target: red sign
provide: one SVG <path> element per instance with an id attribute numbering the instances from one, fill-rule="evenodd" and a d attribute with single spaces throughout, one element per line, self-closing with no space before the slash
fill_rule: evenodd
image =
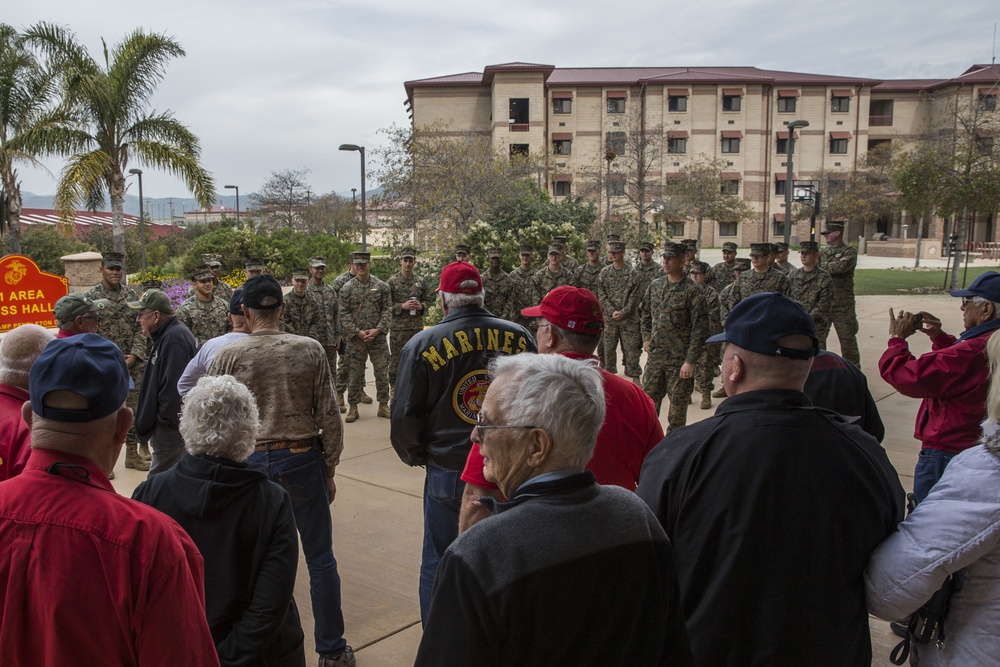
<path id="1" fill-rule="evenodd" d="M 0 332 L 8 331 L 24 324 L 35 324 L 45 327 L 53 328 L 58 326 L 53 314 L 55 301 L 68 294 L 68 280 L 64 277 L 44 272 L 29 258 L 21 255 L 8 255 L 0 259 Z"/>

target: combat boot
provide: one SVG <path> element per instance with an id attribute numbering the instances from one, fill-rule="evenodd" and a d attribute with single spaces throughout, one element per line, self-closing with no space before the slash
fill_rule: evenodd
<path id="1" fill-rule="evenodd" d="M 704 410 L 711 409 L 712 405 L 712 395 L 708 392 L 703 392 L 701 401 L 700 408 Z"/>
<path id="2" fill-rule="evenodd" d="M 361 398 L 361 403 L 366 404 L 372 404 L 373 400 L 370 396 L 365 393 L 364 392 Z"/>
<path id="3" fill-rule="evenodd" d="M 344 393 L 338 393 L 337 397 L 340 411 L 341 415 L 347 412 L 347 406 L 345 402 Z"/>
<path id="4" fill-rule="evenodd" d="M 377 413 L 377 417 L 385 418 L 389 419 L 391 416 L 388 403 L 381 402 L 379 406 Z"/>
<path id="5" fill-rule="evenodd" d="M 727 396 L 726 390 L 724 386 L 712 394 L 712 398 L 726 398 Z"/>
<path id="6" fill-rule="evenodd" d="M 351 404 L 347 415 L 344 420 L 347 423 L 351 423 L 359 419 L 359 415 L 358 411 L 357 404 Z"/>
<path id="7" fill-rule="evenodd" d="M 126 451 L 125 464 L 126 468 L 134 469 L 140 471 L 148 471 L 150 467 L 149 463 L 144 460 L 137 450 L 137 444 L 126 442 L 125 447 Z"/>
<path id="8" fill-rule="evenodd" d="M 147 462 L 147 463 L 151 461 L 151 453 L 148 444 L 139 442 L 137 450 L 142 459 Z"/>

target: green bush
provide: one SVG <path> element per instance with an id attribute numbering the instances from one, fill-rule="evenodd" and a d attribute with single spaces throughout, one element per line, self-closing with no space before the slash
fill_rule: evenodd
<path id="1" fill-rule="evenodd" d="M 55 226 L 33 226 L 22 231 L 21 243 L 22 249 L 21 253 L 34 261 L 42 271 L 58 275 L 64 275 L 64 266 L 60 258 L 61 256 L 88 251 L 88 246 L 74 239 L 71 231 Z"/>

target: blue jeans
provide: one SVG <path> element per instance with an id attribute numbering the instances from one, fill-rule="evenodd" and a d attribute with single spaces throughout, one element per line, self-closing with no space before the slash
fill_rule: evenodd
<path id="1" fill-rule="evenodd" d="M 344 636 L 345 625 L 341 605 L 341 582 L 333 551 L 332 524 L 323 455 L 318 449 L 296 454 L 286 449 L 253 453 L 248 460 L 266 466 L 268 478 L 281 485 L 289 494 L 309 574 L 311 603 L 314 617 L 314 635 L 317 654 L 323 656 L 332 656 L 343 651 L 347 645 Z"/>
<path id="2" fill-rule="evenodd" d="M 151 460 L 149 472 L 149 477 L 170 469 L 181 459 L 185 451 L 183 440 L 178 429 L 166 426 L 156 425 L 151 441 Z"/>
<path id="3" fill-rule="evenodd" d="M 436 571 L 440 560 L 450 544 L 457 538 L 460 508 L 465 484 L 460 478 L 460 471 L 449 470 L 427 464 L 424 491 L 424 534 L 419 583 L 419 591 L 421 618 L 422 624 L 426 621 L 430 608 Z"/>
<path id="4" fill-rule="evenodd" d="M 929 493 L 934 484 L 941 478 L 947 465 L 956 453 L 930 448 L 924 448 L 920 451 L 917 463 L 915 467 L 913 492 L 916 503 L 920 503 Z"/>

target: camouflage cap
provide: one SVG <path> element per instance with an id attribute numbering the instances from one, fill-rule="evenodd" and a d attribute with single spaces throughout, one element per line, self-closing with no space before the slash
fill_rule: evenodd
<path id="1" fill-rule="evenodd" d="M 661 254 L 662 257 L 677 257 L 685 254 L 687 250 L 687 246 L 683 243 L 667 242 L 664 250 Z"/>
<path id="2" fill-rule="evenodd" d="M 172 315 L 174 311 L 169 298 L 165 293 L 157 289 L 147 289 L 141 296 L 139 301 L 132 302 L 128 302 L 128 306 L 135 310 L 141 310 L 146 309 L 160 312 L 168 315 Z"/>
<path id="3" fill-rule="evenodd" d="M 402 249 L 400 253 L 400 258 L 407 258 L 416 259 L 417 255 L 417 250 L 413 247 L 407 246 Z"/>
<path id="4" fill-rule="evenodd" d="M 698 242 L 696 239 L 683 239 L 681 243 L 686 246 L 688 250 L 697 250 Z"/>
<path id="5" fill-rule="evenodd" d="M 371 254 L 367 252 L 353 252 L 352 263 L 355 264 L 369 264 Z"/>
<path id="6" fill-rule="evenodd" d="M 651 252 L 654 248 L 653 243 L 648 241 L 644 241 L 639 244 L 638 249 L 641 251 L 647 251 Z"/>
<path id="7" fill-rule="evenodd" d="M 327 266 L 325 258 L 320 256 L 309 257 L 308 263 L 310 268 L 324 268 Z"/>
<path id="8" fill-rule="evenodd" d="M 568 236 L 553 236 L 551 241 L 554 245 L 556 243 L 564 245 L 568 243 Z"/>
<path id="9" fill-rule="evenodd" d="M 308 280 L 310 277 L 310 273 L 308 268 L 296 268 L 292 270 L 292 280 Z"/>
<path id="10" fill-rule="evenodd" d="M 265 263 L 263 259 L 254 257 L 255 258 L 247 258 L 245 264 L 245 269 L 248 271 L 263 271 L 264 269 Z"/>
<path id="11" fill-rule="evenodd" d="M 606 242 L 610 244 L 611 243 L 617 242 L 621 240 L 620 234 L 612 233 L 606 234 Z"/>
<path id="12" fill-rule="evenodd" d="M 789 244 L 782 242 L 777 242 L 773 244 L 776 248 L 777 252 L 781 252 L 785 251 L 789 249 Z"/>
<path id="13" fill-rule="evenodd" d="M 624 242 L 617 240 L 613 241 L 609 241 L 610 251 L 614 253 L 625 252 L 626 246 Z"/>
<path id="14" fill-rule="evenodd" d="M 596 239 L 592 239 L 587 242 L 586 246 L 586 250 L 589 251 L 599 250 L 601 246 L 600 241 Z"/>
<path id="15" fill-rule="evenodd" d="M 751 269 L 751 261 L 747 258 L 737 258 L 735 261 L 735 265 L 734 270 L 739 271 L 746 271 Z"/>
<path id="16" fill-rule="evenodd" d="M 194 282 L 213 278 L 210 265 L 203 264 L 196 267 L 192 272 L 191 277 Z"/>
<path id="17" fill-rule="evenodd" d="M 148 279 L 141 282 L 141 284 L 144 290 L 153 289 L 161 289 L 162 287 L 163 281 L 159 279 Z"/>
<path id="18" fill-rule="evenodd" d="M 828 222 L 825 228 L 820 233 L 821 235 L 825 235 L 836 232 L 844 232 L 844 224 L 840 222 Z"/>
<path id="19" fill-rule="evenodd" d="M 532 246 L 527 244 L 522 244 L 519 250 L 519 254 L 523 254 L 532 255 L 534 254 L 534 250 Z"/>
<path id="20" fill-rule="evenodd" d="M 221 266 L 221 261 L 222 257 L 221 254 L 213 253 L 207 253 L 201 255 L 202 262 L 207 265 L 214 268 L 214 267 Z"/>
<path id="21" fill-rule="evenodd" d="M 779 251 L 779 247 L 777 243 L 771 242 L 773 243 L 769 243 L 770 249 L 770 253 L 773 254 L 777 254 Z"/>
<path id="22" fill-rule="evenodd" d="M 739 249 L 735 242 L 723 242 L 722 247 L 723 251 L 728 252 L 735 252 Z"/>
<path id="23" fill-rule="evenodd" d="M 705 262 L 701 261 L 695 261 L 690 264 L 689 273 L 696 273 L 704 275 L 708 273 L 710 269 L 709 265 Z"/>
<path id="24" fill-rule="evenodd" d="M 487 251 L 488 258 L 502 258 L 503 254 L 501 249 L 497 247 L 490 247 Z"/>
<path id="25" fill-rule="evenodd" d="M 556 254 L 563 255 L 564 253 L 562 245 L 558 244 L 550 244 L 548 248 L 547 254 L 551 255 L 552 254 Z"/>
<path id="26" fill-rule="evenodd" d="M 115 252 L 102 253 L 102 263 L 108 268 L 123 268 L 125 257 L 123 253 Z"/>
<path id="27" fill-rule="evenodd" d="M 765 242 L 750 243 L 750 256 L 759 255 L 769 255 L 772 251 L 772 244 Z"/>
<path id="28" fill-rule="evenodd" d="M 800 253 L 808 254 L 815 253 L 819 253 L 819 246 L 818 242 L 812 241 L 801 241 L 800 244 Z"/>
<path id="29" fill-rule="evenodd" d="M 463 244 L 459 244 L 455 246 L 455 254 L 470 254 L 471 252 L 470 246 Z"/>
<path id="30" fill-rule="evenodd" d="M 106 299 L 93 299 L 82 292 L 74 292 L 59 299 L 54 305 L 53 312 L 56 320 L 61 324 L 69 323 L 79 316 L 85 315 L 90 312 L 95 312 L 99 313 L 109 308 L 111 302 Z"/>

